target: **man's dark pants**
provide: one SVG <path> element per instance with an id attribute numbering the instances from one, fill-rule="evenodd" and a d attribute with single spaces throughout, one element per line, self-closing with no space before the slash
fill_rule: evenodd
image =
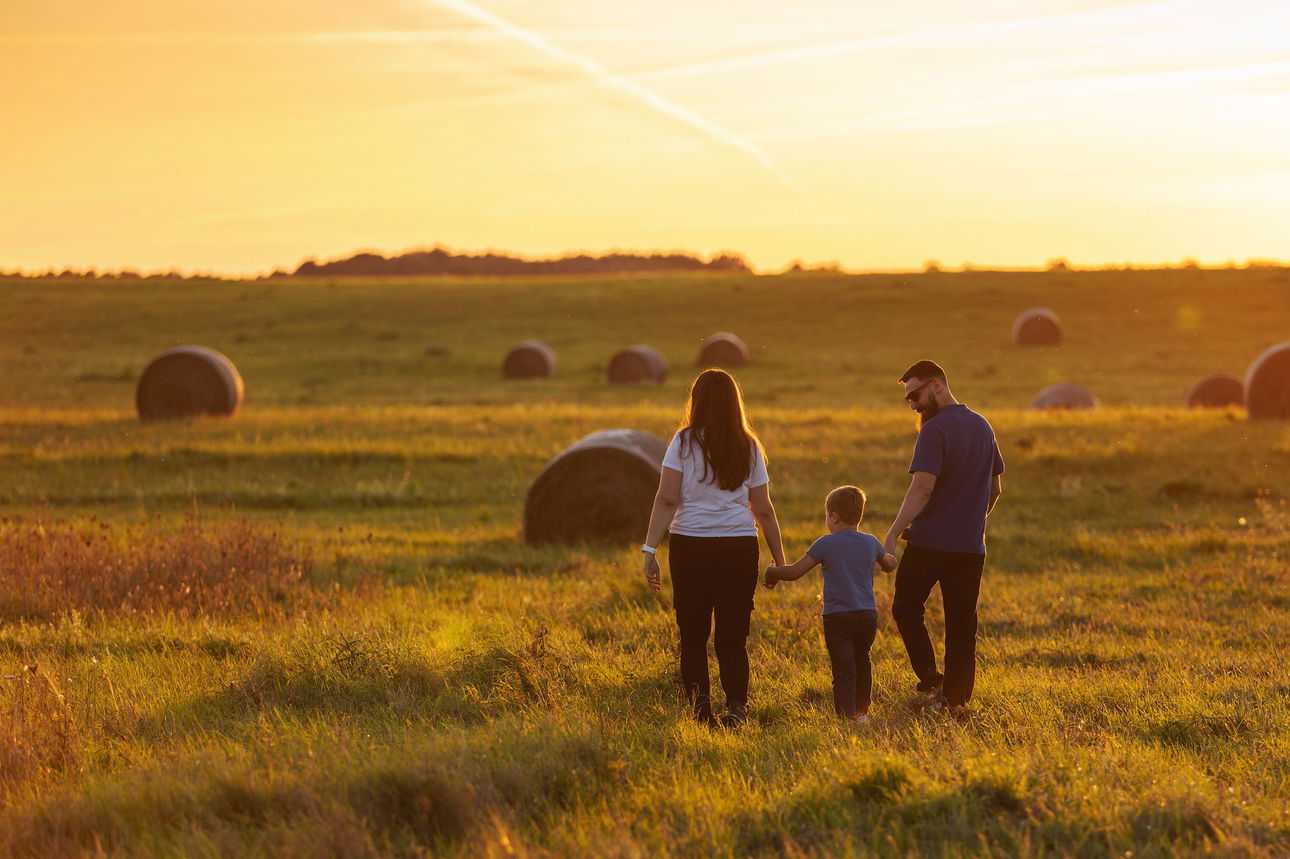
<path id="1" fill-rule="evenodd" d="M 943 681 L 942 697 L 949 706 L 963 706 L 971 699 L 974 685 L 977 618 L 976 610 L 985 554 L 940 551 L 909 545 L 904 552 L 897 572 L 892 612 L 922 691 L 930 691 Z M 933 587 L 940 583 L 945 621 L 945 670 L 943 676 L 937 669 L 936 657 L 924 620 L 925 604 Z"/>

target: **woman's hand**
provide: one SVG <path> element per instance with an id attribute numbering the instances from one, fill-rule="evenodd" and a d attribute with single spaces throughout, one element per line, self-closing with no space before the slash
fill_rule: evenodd
<path id="1" fill-rule="evenodd" d="M 653 553 L 644 553 L 644 562 L 643 569 L 646 582 L 649 587 L 655 592 L 659 592 L 661 585 L 661 572 L 657 559 Z"/>

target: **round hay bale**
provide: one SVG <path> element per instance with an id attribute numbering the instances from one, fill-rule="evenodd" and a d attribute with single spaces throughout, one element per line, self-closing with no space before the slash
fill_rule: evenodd
<path id="1" fill-rule="evenodd" d="M 1185 403 L 1188 408 L 1221 408 L 1234 405 L 1239 406 L 1244 405 L 1244 382 L 1239 378 L 1229 373 L 1215 373 L 1203 377 L 1190 387 L 1185 398 Z"/>
<path id="2" fill-rule="evenodd" d="M 1098 401 L 1091 392 L 1079 384 L 1063 382 L 1051 385 L 1041 390 L 1029 404 L 1029 408 L 1037 410 L 1050 409 L 1092 409 L 1097 407 Z"/>
<path id="3" fill-rule="evenodd" d="M 1251 364 L 1245 378 L 1245 406 L 1251 418 L 1290 418 L 1290 341 L 1268 349 Z"/>
<path id="4" fill-rule="evenodd" d="M 1016 318 L 1012 331 L 1012 338 L 1017 346 L 1036 346 L 1057 345 L 1062 342 L 1061 323 L 1056 314 L 1046 308 L 1034 307 L 1024 311 Z"/>
<path id="5" fill-rule="evenodd" d="M 505 357 L 502 367 L 503 376 L 510 379 L 547 378 L 555 375 L 556 367 L 555 353 L 543 342 L 536 340 L 527 340 L 518 344 L 509 351 Z"/>
<path id="6" fill-rule="evenodd" d="M 666 442 L 646 432 L 628 429 L 612 429 L 592 433 L 565 449 L 547 464 L 531 485 L 526 497 L 524 513 L 524 540 L 531 544 L 594 542 L 612 544 L 630 543 L 642 539 L 647 529 L 659 480 Z"/>
<path id="7" fill-rule="evenodd" d="M 728 332 L 717 332 L 705 339 L 695 364 L 700 367 L 721 367 L 726 368 L 743 366 L 750 359 L 747 345 L 735 334 Z"/>
<path id="8" fill-rule="evenodd" d="M 199 345 L 186 345 L 171 349 L 154 358 L 142 372 L 136 390 L 136 408 L 142 420 L 179 419 L 198 416 L 233 416 L 238 410 L 243 400 L 244 384 L 238 370 L 226 356 L 215 350 Z"/>
<path id="9" fill-rule="evenodd" d="M 622 350 L 612 356 L 607 369 L 609 382 L 615 384 L 662 383 L 666 377 L 667 367 L 666 362 L 658 351 L 647 345 L 636 345 Z"/>

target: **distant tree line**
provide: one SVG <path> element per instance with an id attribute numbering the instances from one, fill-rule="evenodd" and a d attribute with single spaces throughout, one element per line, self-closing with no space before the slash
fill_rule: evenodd
<path id="1" fill-rule="evenodd" d="M 56 280 L 160 281 L 179 280 L 226 280 L 239 278 L 228 278 L 215 273 L 184 273 L 176 269 L 143 273 L 133 269 L 109 270 L 100 271 L 91 267 L 84 269 L 67 268 L 60 270 L 53 267 L 42 271 L 28 272 L 21 270 L 8 271 L 0 269 L 0 278 Z"/>
<path id="2" fill-rule="evenodd" d="M 360 252 L 346 258 L 322 263 L 308 259 L 291 272 L 276 270 L 266 277 L 319 276 L 473 275 L 596 274 L 703 271 L 752 273 L 743 255 L 728 252 L 718 254 L 706 262 L 693 254 L 613 252 L 598 256 L 580 254 L 545 260 L 533 260 L 496 253 L 457 254 L 438 247 L 386 257 L 372 252 Z M 61 280 L 156 281 L 257 280 L 265 276 L 227 276 L 211 272 L 184 273 L 178 270 L 143 272 L 128 268 L 101 271 L 91 267 L 29 271 L 0 269 L 0 278 Z M 1289 270 L 1290 262 L 1266 259 L 1250 259 L 1241 265 L 1232 260 L 1224 265 L 1205 266 L 1190 258 L 1176 264 L 1112 264 L 1085 267 L 1070 264 L 1065 258 L 1050 258 L 1044 269 L 1052 273 L 1087 271 L 1244 270 Z M 839 262 L 808 264 L 796 259 L 781 274 L 845 274 Z M 924 265 L 923 273 L 934 274 L 945 272 L 938 261 L 928 260 Z M 992 271 L 964 263 L 961 271 L 981 273 Z M 1016 268 L 996 271 L 1018 273 L 1036 269 Z"/>
<path id="3" fill-rule="evenodd" d="M 470 275 L 591 274 L 684 271 L 748 272 L 750 268 L 741 255 L 729 253 L 720 254 L 707 261 L 687 253 L 649 254 L 614 252 L 598 256 L 579 254 L 544 260 L 532 260 L 497 253 L 459 254 L 437 247 L 430 250 L 418 250 L 388 257 L 369 252 L 361 252 L 347 258 L 321 263 L 311 259 L 301 263 L 291 275 L 298 276 L 339 276 Z M 272 277 L 288 276 L 287 272 L 277 271 Z"/>

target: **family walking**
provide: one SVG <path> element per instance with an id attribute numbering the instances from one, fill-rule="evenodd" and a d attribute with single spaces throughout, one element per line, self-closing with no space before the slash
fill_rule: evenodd
<path id="1" fill-rule="evenodd" d="M 858 486 L 838 486 L 825 498 L 825 533 L 793 565 L 786 565 L 763 448 L 748 422 L 739 385 L 730 374 L 716 368 L 702 372 L 691 386 L 685 420 L 668 446 L 644 545 L 644 576 L 655 592 L 662 584 L 655 548 L 670 531 L 670 565 L 680 646 L 680 674 L 696 721 L 712 726 L 737 727 L 748 719 L 749 664 L 746 643 L 760 571 L 757 529 L 761 529 L 774 562 L 764 572 L 764 587 L 799 578 L 818 565 L 823 569 L 823 630 L 832 671 L 835 709 L 839 716 L 858 722 L 866 720 L 872 695 L 870 650 L 877 630 L 874 567 L 896 572 L 892 612 L 917 680 L 916 687 L 928 709 L 960 713 L 972 696 L 975 677 L 976 608 L 985 558 L 985 519 L 1001 493 L 1002 458 L 989 422 L 954 399 L 941 366 L 921 360 L 901 375 L 906 401 L 919 416 L 919 433 L 909 470 L 912 477 L 902 505 L 882 541 L 859 530 L 867 497 Z M 924 618 L 925 603 L 935 585 L 940 584 L 945 616 L 944 672 L 940 671 Z M 726 709 L 719 718 L 713 711 L 706 645 L 713 638 Z M 897 560 L 898 537 L 907 540 L 903 555 Z"/>

